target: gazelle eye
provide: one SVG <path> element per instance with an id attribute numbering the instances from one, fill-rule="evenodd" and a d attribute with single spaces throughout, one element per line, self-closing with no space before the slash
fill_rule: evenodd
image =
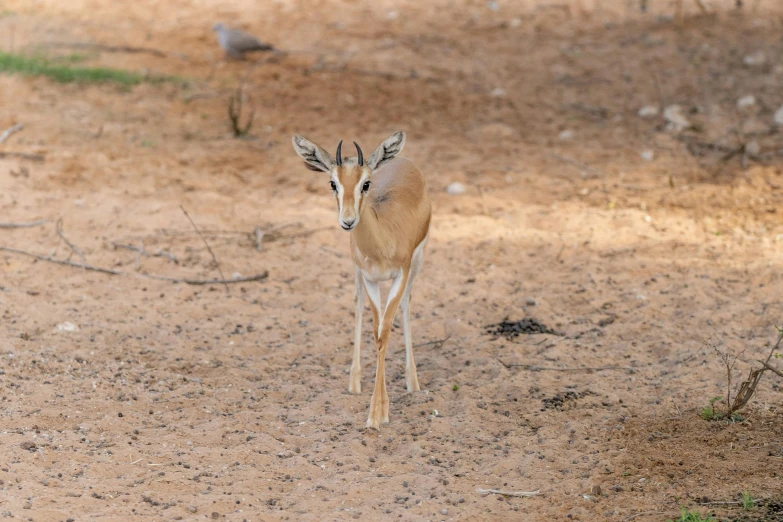
<path id="1" fill-rule="evenodd" d="M 366 181 L 368 182 L 365 182 L 362 188 L 362 192 L 366 192 L 369 190 L 370 186 L 370 181 Z"/>
<path id="2" fill-rule="evenodd" d="M 330 185 L 332 190 L 336 192 L 337 191 L 337 187 L 334 181 L 330 181 Z"/>

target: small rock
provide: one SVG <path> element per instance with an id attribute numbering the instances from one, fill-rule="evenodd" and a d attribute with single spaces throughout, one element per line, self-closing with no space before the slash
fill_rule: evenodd
<path id="1" fill-rule="evenodd" d="M 446 515 L 448 514 L 448 510 L 444 508 L 444 509 L 441 510 L 441 514 L 445 516 Z"/>
<path id="2" fill-rule="evenodd" d="M 62 332 L 74 332 L 79 330 L 78 326 L 66 321 L 56 326 L 55 331 Z"/>
<path id="3" fill-rule="evenodd" d="M 190 506 L 187 508 L 188 512 L 192 513 L 196 513 L 197 511 L 197 507 L 195 506 Z"/>
<path id="4" fill-rule="evenodd" d="M 761 151 L 761 146 L 757 140 L 751 140 L 745 144 L 745 152 L 750 155 L 758 155 Z"/>
<path id="5" fill-rule="evenodd" d="M 466 189 L 465 185 L 459 182 L 452 182 L 446 187 L 446 192 L 451 195 L 461 195 L 466 193 Z"/>
<path id="6" fill-rule="evenodd" d="M 403 481 L 402 485 L 405 489 L 406 488 L 408 487 L 408 483 L 407 481 Z"/>
<path id="7" fill-rule="evenodd" d="M 740 97 L 737 102 L 737 107 L 741 109 L 753 106 L 756 102 L 755 96 L 751 95 Z"/>
<path id="8" fill-rule="evenodd" d="M 493 0 L 492 0 L 487 3 L 487 7 L 491 10 L 493 11 L 497 11 L 499 10 L 499 6 L 497 2 Z"/>
<path id="9" fill-rule="evenodd" d="M 766 57 L 763 51 L 757 51 L 745 56 L 743 59 L 744 64 L 751 67 L 764 65 L 766 62 Z"/>
<path id="10" fill-rule="evenodd" d="M 643 150 L 640 154 L 641 159 L 645 161 L 652 161 L 654 158 L 654 151 L 650 150 Z"/>
<path id="11" fill-rule="evenodd" d="M 648 105 L 640 108 L 637 115 L 643 118 L 648 118 L 656 116 L 659 114 L 659 108 L 656 106 Z"/>
<path id="12" fill-rule="evenodd" d="M 520 18 L 512 18 L 509 22 L 509 27 L 512 28 L 516 28 L 520 26 L 521 26 L 522 22 Z"/>
<path id="13" fill-rule="evenodd" d="M 529 306 L 536 306 L 537 304 L 536 300 L 532 298 L 527 298 L 526 301 L 526 305 Z"/>
<path id="14" fill-rule="evenodd" d="M 218 512 L 212 512 L 211 517 L 213 519 L 218 519 L 220 516 Z"/>
<path id="15" fill-rule="evenodd" d="M 601 487 L 598 485 L 596 485 L 591 488 L 591 494 L 595 496 L 601 496 L 602 492 Z"/>
<path id="16" fill-rule="evenodd" d="M 668 122 L 667 127 L 675 132 L 679 132 L 688 128 L 691 127 L 691 123 L 685 117 L 682 112 L 682 106 L 675 104 L 665 108 L 663 115 L 667 122 Z"/>
<path id="17" fill-rule="evenodd" d="M 506 90 L 500 87 L 497 87 L 491 91 L 491 96 L 496 97 L 504 97 L 506 94 Z"/>
<path id="18" fill-rule="evenodd" d="M 573 138 L 575 133 L 571 130 L 567 129 L 568 130 L 564 130 L 559 133 L 558 138 L 561 140 L 569 140 Z"/>
<path id="19" fill-rule="evenodd" d="M 386 19 L 391 21 L 396 20 L 398 19 L 399 15 L 400 14 L 396 11 L 392 10 L 393 11 L 389 11 L 386 16 Z"/>
<path id="20" fill-rule="evenodd" d="M 783 126 L 783 106 L 782 106 L 775 112 L 774 117 L 774 122 L 776 125 Z"/>

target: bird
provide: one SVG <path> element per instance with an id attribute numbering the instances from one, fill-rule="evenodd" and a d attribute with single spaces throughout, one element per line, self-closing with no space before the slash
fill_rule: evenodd
<path id="1" fill-rule="evenodd" d="M 227 56 L 237 59 L 242 59 L 245 53 L 255 51 L 275 51 L 274 45 L 262 42 L 253 36 L 243 31 L 227 27 L 220 23 L 215 23 L 212 29 L 216 33 L 219 45 L 225 52 Z"/>

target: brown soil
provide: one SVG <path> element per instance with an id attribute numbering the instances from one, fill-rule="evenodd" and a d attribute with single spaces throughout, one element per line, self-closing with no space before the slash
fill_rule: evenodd
<path id="1" fill-rule="evenodd" d="M 678 517 L 680 504 L 729 519 L 776 520 L 783 455 L 780 379 L 766 375 L 740 423 L 704 422 L 697 413 L 714 396 L 725 395 L 725 374 L 710 344 L 740 356 L 734 382 L 769 351 L 783 317 L 782 147 L 771 116 L 783 102 L 782 6 L 749 0 L 741 13 L 715 1 L 717 14 L 699 15 L 693 2 L 682 20 L 658 19 L 669 3 L 652 1 L 654 11 L 643 16 L 624 2 L 500 2 L 496 12 L 482 1 L 160 2 L 6 0 L 0 13 L 0 49 L 19 52 L 66 40 L 142 46 L 186 56 L 86 52 L 83 64 L 182 76 L 188 84 L 148 84 L 135 87 L 61 85 L 42 78 L 0 75 L 0 129 L 25 124 L 0 150 L 44 154 L 45 162 L 0 158 L 0 223 L 47 219 L 42 227 L 0 230 L 0 245 L 81 262 L 55 232 L 55 220 L 90 263 L 131 275 L 108 275 L 0 252 L 1 374 L 0 513 L 33 521 L 108 519 L 347 520 L 662 520 Z M 409 132 L 405 154 L 424 170 L 435 207 L 430 242 L 413 301 L 415 343 L 428 343 L 416 350 L 422 393 L 405 394 L 402 335 L 396 327 L 388 363 L 392 421 L 379 432 L 364 429 L 374 367 L 369 325 L 365 324 L 364 394 L 347 394 L 352 334 L 352 271 L 346 234 L 338 228 L 326 178 L 303 168 L 289 144 L 294 131 L 327 145 L 356 138 L 367 151 L 399 127 Z M 222 62 L 210 28 L 217 19 L 247 29 L 284 49 L 356 52 L 343 69 L 339 53 L 328 53 L 319 69 L 317 53 L 297 53 L 251 68 L 248 63 Z M 270 273 L 263 282 L 194 286 L 144 278 L 135 273 L 197 278 L 218 278 L 209 253 L 179 208 L 181 203 L 205 232 L 226 276 Z M 226 114 L 227 98 L 243 77 L 257 115 L 249 139 L 232 139 Z M 677 133 L 666 129 L 663 117 L 639 118 L 640 106 L 679 104 L 697 128 Z M 534 318 L 557 333 L 493 338 L 485 329 L 506 319 Z M 736 502 L 744 489 L 767 504 L 749 512 L 722 502 Z M 532 499 L 479 494 L 476 488 L 541 492 Z M 114 243 L 171 253 L 177 259 L 141 256 Z M 466 184 L 466 195 L 449 196 L 444 188 L 454 180 Z M 762 49 L 766 63 L 748 67 L 742 58 Z M 757 103 L 740 111 L 735 101 L 750 93 Z M 759 154 L 729 153 L 755 140 Z M 259 252 L 255 226 L 267 231 Z M 601 371 L 558 371 L 610 366 Z"/>

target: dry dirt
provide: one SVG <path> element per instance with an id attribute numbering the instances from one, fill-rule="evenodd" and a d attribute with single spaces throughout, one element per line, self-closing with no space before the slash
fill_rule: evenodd
<path id="1" fill-rule="evenodd" d="M 0 230 L 0 245 L 81 263 L 55 230 L 56 220 L 89 264 L 123 272 L 112 276 L 0 251 L 0 430 L 0 514 L 35 521 L 150 519 L 154 520 L 663 520 L 678 517 L 681 505 L 732 520 L 779 520 L 783 457 L 782 380 L 766 374 L 741 423 L 706 422 L 697 415 L 710 398 L 725 394 L 725 375 L 711 345 L 739 355 L 734 382 L 769 351 L 783 317 L 783 173 L 783 151 L 772 115 L 783 102 L 783 9 L 770 0 L 731 10 L 732 2 L 708 2 L 717 12 L 701 16 L 691 1 L 682 20 L 658 17 L 672 6 L 655 0 L 648 15 L 631 8 L 636 2 L 533 2 L 435 1 L 201 2 L 5 0 L 0 11 L 0 49 L 68 55 L 56 42 L 94 42 L 161 49 L 170 56 L 83 51 L 80 66 L 104 66 L 179 76 L 186 84 L 60 85 L 45 79 L 0 74 L 0 129 L 25 124 L 0 150 L 44 154 L 45 162 L 0 158 L 0 222 L 47 221 L 39 227 Z M 351 263 L 326 178 L 303 168 L 289 142 L 294 131 L 330 146 L 356 138 L 367 151 L 399 127 L 409 132 L 405 154 L 424 170 L 434 205 L 430 242 L 412 304 L 416 354 L 423 392 L 405 393 L 402 332 L 395 327 L 388 363 L 392 421 L 379 432 L 364 429 L 374 367 L 369 324 L 365 323 L 364 393 L 347 394 L 353 324 Z M 223 62 L 209 27 L 217 20 L 242 27 L 293 53 L 264 64 Z M 204 231 L 227 277 L 269 272 L 264 281 L 199 287 L 138 276 L 219 278 L 209 253 L 181 211 L 182 204 Z M 255 123 L 247 139 L 232 139 L 226 114 L 227 98 L 241 80 L 255 108 Z M 494 338 L 484 328 L 505 319 L 534 318 L 559 333 Z M 677 133 L 666 128 L 663 117 L 640 118 L 641 106 L 680 104 L 696 128 Z M 477 494 L 477 488 L 541 492 L 531 499 Z M 734 504 L 745 489 L 766 505 L 746 512 Z M 465 195 L 448 195 L 444 188 L 455 180 L 467 186 Z M 754 141 L 761 150 L 755 155 L 729 152 Z M 767 61 L 746 65 L 743 58 L 762 50 Z M 143 256 L 116 243 L 174 256 Z M 737 110 L 737 98 L 751 94 L 757 103 Z M 253 232 L 257 226 L 266 231 L 259 252 Z"/>

